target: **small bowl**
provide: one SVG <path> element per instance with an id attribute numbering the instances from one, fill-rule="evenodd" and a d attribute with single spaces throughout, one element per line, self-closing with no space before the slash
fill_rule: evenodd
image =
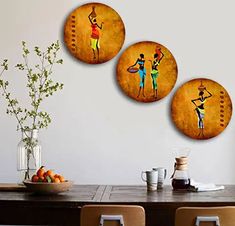
<path id="1" fill-rule="evenodd" d="M 66 181 L 59 183 L 54 183 L 36 182 L 31 182 L 30 180 L 26 180 L 23 182 L 26 187 L 29 191 L 34 192 L 40 194 L 56 194 L 68 191 L 72 186 L 73 184 L 73 182 L 71 181 L 66 180 Z"/>

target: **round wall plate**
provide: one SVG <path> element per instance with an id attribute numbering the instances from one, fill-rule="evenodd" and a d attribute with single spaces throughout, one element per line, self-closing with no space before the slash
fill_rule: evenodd
<path id="1" fill-rule="evenodd" d="M 151 102 L 159 100 L 166 96 L 173 88 L 177 79 L 177 65 L 175 60 L 173 56 L 169 50 L 162 45 L 155 42 L 148 41 L 144 41 L 132 45 L 125 50 L 119 59 L 116 70 L 117 80 L 121 88 L 126 95 L 132 98 L 137 101 L 144 102 Z"/>
<path id="2" fill-rule="evenodd" d="M 98 64 L 106 62 L 113 58 L 120 50 L 124 42 L 125 36 L 125 29 L 124 24 L 121 18 L 117 12 L 113 9 L 105 4 L 97 3 L 89 3 L 81 6 L 77 8 L 68 16 L 64 26 L 64 40 L 67 47 L 69 51 L 73 56 L 82 61 L 89 64 Z"/>
<path id="3" fill-rule="evenodd" d="M 196 139 L 202 140 L 203 139 L 208 139 L 216 136 L 222 132 L 226 127 L 231 119 L 232 111 L 232 103 L 228 93 L 223 86 L 212 80 L 204 78 L 197 78 L 189 81 L 182 85 L 176 92 L 173 98 L 171 106 L 171 113 L 173 121 L 178 129 L 183 132 L 187 136 Z"/>

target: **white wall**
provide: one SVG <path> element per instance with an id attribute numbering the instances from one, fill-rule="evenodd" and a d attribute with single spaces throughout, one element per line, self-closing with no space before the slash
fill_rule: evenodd
<path id="1" fill-rule="evenodd" d="M 121 53 L 111 61 L 101 65 L 86 65 L 79 62 L 69 55 L 63 44 L 61 54 L 65 63 L 54 70 L 55 79 L 64 83 L 65 87 L 63 91 L 52 97 L 44 106 L 47 111 L 51 113 L 53 121 L 49 128 L 40 133 L 43 144 L 43 164 L 60 172 L 77 183 L 102 184 L 142 184 L 140 177 L 140 171 L 154 167 L 164 166 L 172 173 L 174 161 L 173 148 L 190 147 L 190 175 L 198 181 L 221 183 L 235 183 L 235 123 L 233 118 L 225 131 L 216 138 L 206 141 L 198 141 L 189 139 L 176 130 L 172 124 L 169 112 L 171 99 L 174 93 L 181 84 L 195 77 L 205 77 L 215 80 L 226 88 L 233 100 L 235 96 L 235 84 L 234 65 L 235 41 L 234 24 L 235 18 L 233 1 L 223 1 L 201 0 L 195 1 L 181 0 L 177 1 L 161 0 L 129 1 L 106 0 L 102 2 L 111 6 L 121 15 L 126 27 L 126 39 L 122 51 L 131 44 L 143 40 L 150 40 L 158 42 L 166 46 L 173 54 L 177 60 L 179 72 L 176 85 L 172 92 L 161 101 L 149 104 L 143 104 L 132 101 L 122 94 L 116 83 L 115 76 L 115 68 L 117 60 Z M 73 9 L 86 2 L 74 0 L 23 0 L 19 1 L 9 0 L 0 0 L 0 59 L 8 58 L 12 66 L 20 61 L 21 52 L 20 44 L 23 39 L 32 47 L 36 45 L 43 47 L 58 39 L 63 43 L 63 25 L 66 17 Z M 16 131 L 16 121 L 5 114 L 6 104 L 0 97 L 0 182 L 16 182 L 16 147 L 21 135 Z M 6 74 L 11 82 L 11 88 L 23 103 L 27 103 L 27 97 L 22 74 L 12 69 Z"/>

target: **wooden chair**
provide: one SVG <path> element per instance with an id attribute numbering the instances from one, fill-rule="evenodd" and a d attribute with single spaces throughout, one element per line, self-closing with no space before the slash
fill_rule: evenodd
<path id="1" fill-rule="evenodd" d="M 130 205 L 86 205 L 82 207 L 81 212 L 81 222 L 80 226 L 134 226 L 145 226 L 145 213 L 144 208 L 140 206 Z"/>
<path id="2" fill-rule="evenodd" d="M 235 207 L 181 207 L 176 210 L 175 222 L 175 226 L 234 226 L 235 224 Z"/>

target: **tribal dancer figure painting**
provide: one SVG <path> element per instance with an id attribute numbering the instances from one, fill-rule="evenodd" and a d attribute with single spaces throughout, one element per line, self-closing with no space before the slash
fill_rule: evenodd
<path id="1" fill-rule="evenodd" d="M 102 21 L 100 25 L 98 25 L 97 20 L 97 15 L 95 11 L 95 6 L 92 7 L 92 11 L 89 15 L 88 18 L 90 22 L 91 26 L 91 29 L 90 44 L 93 51 L 93 59 L 96 60 L 96 52 L 97 54 L 97 59 L 99 63 L 99 58 L 100 40 L 100 34 L 99 30 L 102 30 L 103 26 L 104 23 Z"/>
<path id="2" fill-rule="evenodd" d="M 154 60 L 149 60 L 151 63 L 151 73 L 152 83 L 153 95 L 156 100 L 157 98 L 158 86 L 157 82 L 157 78 L 159 75 L 158 65 L 159 65 L 161 61 L 164 56 L 163 51 L 162 53 L 161 48 L 157 49 L 156 48 L 156 53 L 154 55 Z"/>
<path id="3" fill-rule="evenodd" d="M 205 104 L 208 98 L 212 97 L 212 95 L 202 83 L 201 81 L 201 85 L 198 87 L 199 93 L 199 97 L 195 99 L 192 99 L 191 102 L 196 106 L 195 110 L 197 115 L 198 121 L 198 126 L 199 132 L 198 137 L 204 137 L 204 127 L 205 109 Z"/>

